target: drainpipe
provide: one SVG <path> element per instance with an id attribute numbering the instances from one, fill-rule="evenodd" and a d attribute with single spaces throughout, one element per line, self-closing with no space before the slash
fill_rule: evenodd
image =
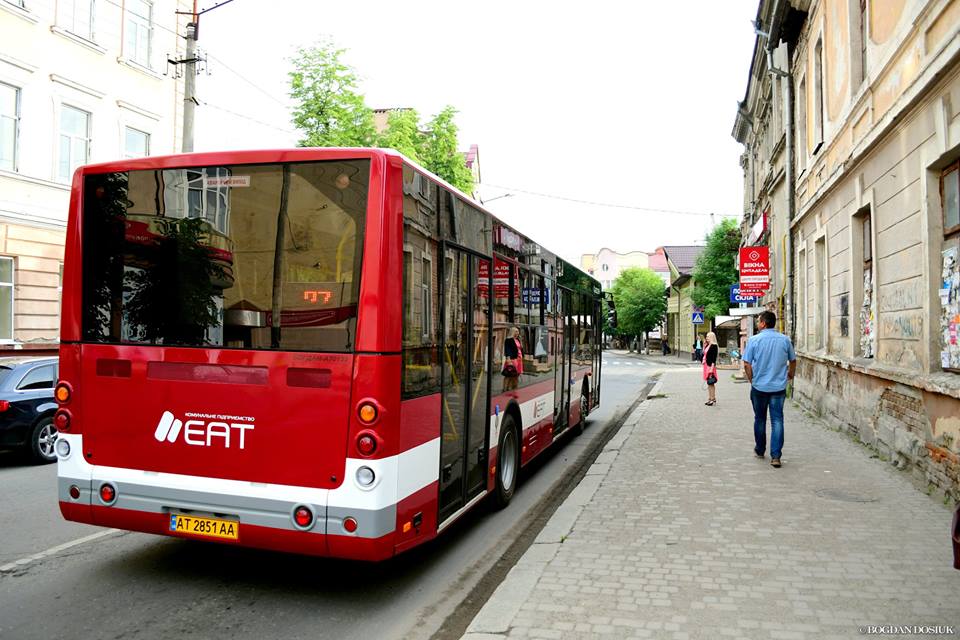
<path id="1" fill-rule="evenodd" d="M 793 76 L 790 65 L 789 44 L 787 59 L 787 70 L 781 70 L 774 67 L 772 52 L 774 47 L 768 39 L 767 46 L 767 62 L 770 73 L 785 79 L 786 95 L 784 101 L 785 121 L 785 180 L 787 191 L 788 218 L 787 223 L 786 248 L 788 269 L 787 270 L 786 304 L 790 315 L 790 333 L 791 341 L 796 342 L 796 311 L 793 302 L 794 280 L 794 260 L 792 224 L 795 215 L 794 150 Z"/>

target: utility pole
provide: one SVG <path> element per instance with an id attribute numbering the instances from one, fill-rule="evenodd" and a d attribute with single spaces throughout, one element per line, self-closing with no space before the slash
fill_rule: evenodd
<path id="1" fill-rule="evenodd" d="M 196 0 L 194 0 L 193 20 L 186 27 L 186 56 L 183 61 L 186 66 L 185 79 L 182 143 L 181 152 L 188 153 L 193 151 L 194 133 L 195 107 L 197 103 L 195 92 L 196 86 L 196 50 L 198 19 L 196 12 Z"/>
<path id="2" fill-rule="evenodd" d="M 197 0 L 193 0 L 193 8 L 191 12 L 175 12 L 179 15 L 191 15 L 191 20 L 187 25 L 185 38 L 186 42 L 186 50 L 185 57 L 177 60 L 168 59 L 168 64 L 185 65 L 185 77 L 183 123 L 181 151 L 185 153 L 193 152 L 194 135 L 195 107 L 199 104 L 196 95 L 197 62 L 203 60 L 197 53 L 196 44 L 198 39 L 200 18 L 203 14 L 230 3 L 234 0 L 224 0 L 215 4 L 211 7 L 198 11 Z"/>

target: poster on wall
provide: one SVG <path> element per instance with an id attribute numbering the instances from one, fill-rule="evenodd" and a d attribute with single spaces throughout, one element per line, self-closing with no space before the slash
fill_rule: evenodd
<path id="1" fill-rule="evenodd" d="M 945 369 L 960 370 L 960 340 L 957 335 L 960 330 L 960 239 L 951 239 L 951 244 L 942 251 L 942 263 L 941 284 L 939 290 L 941 313 L 940 329 L 941 333 L 941 368 Z"/>

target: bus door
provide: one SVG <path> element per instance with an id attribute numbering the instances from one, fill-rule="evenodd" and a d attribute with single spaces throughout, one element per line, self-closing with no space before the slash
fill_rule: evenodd
<path id="1" fill-rule="evenodd" d="M 556 347 L 555 388 L 555 410 L 554 408 L 555 422 L 554 433 L 560 432 L 568 426 L 570 393 L 569 384 L 571 369 L 571 354 L 572 335 L 569 320 L 569 312 L 572 302 L 571 292 L 557 286 L 559 307 L 555 317 L 558 324 L 556 334 L 558 343 Z"/>
<path id="2" fill-rule="evenodd" d="M 593 321 L 594 332 L 593 335 L 593 365 L 591 395 L 590 399 L 591 405 L 596 405 L 600 396 L 600 388 L 603 346 L 604 342 L 603 328 L 604 324 L 602 315 L 604 311 L 601 299 L 594 300 Z"/>
<path id="3" fill-rule="evenodd" d="M 489 395 L 491 340 L 490 330 L 491 322 L 490 287 L 492 272 L 490 260 L 459 248 L 445 245 L 442 269 L 443 286 L 442 385 L 441 419 L 442 423 L 438 522 L 443 522 L 485 490 L 488 445 L 487 440 L 490 402 Z"/>

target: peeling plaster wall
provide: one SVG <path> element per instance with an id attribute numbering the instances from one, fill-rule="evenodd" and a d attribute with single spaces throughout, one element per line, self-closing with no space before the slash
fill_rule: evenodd
<path id="1" fill-rule="evenodd" d="M 799 369 L 795 390 L 798 401 L 836 426 L 850 432 L 897 466 L 911 470 L 919 479 L 960 496 L 958 477 L 960 446 L 960 374 L 941 371 L 938 342 L 940 304 L 936 292 L 943 238 L 939 183 L 941 168 L 960 157 L 960 0 L 938 3 L 919 0 L 868 0 L 867 76 L 860 87 L 851 86 L 851 12 L 857 3 L 846 0 L 822 0 L 813 4 L 794 58 L 797 75 L 807 78 L 806 104 L 797 104 L 797 110 L 807 114 L 807 157 L 798 162 L 797 217 L 794 222 Z M 858 220 L 868 210 L 872 221 L 872 297 L 875 337 L 873 358 L 864 358 L 858 321 L 864 295 L 861 229 Z M 823 37 L 825 110 L 823 146 L 813 155 L 813 92 L 810 88 L 815 43 Z"/>

